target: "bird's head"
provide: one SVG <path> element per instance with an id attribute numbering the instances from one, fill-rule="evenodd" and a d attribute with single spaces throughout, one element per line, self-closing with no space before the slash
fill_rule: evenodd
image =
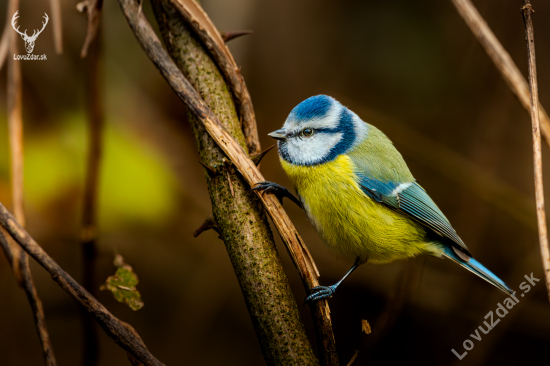
<path id="1" fill-rule="evenodd" d="M 278 140 L 279 155 L 286 161 L 292 164 L 309 166 L 328 162 L 345 153 L 355 146 L 357 142 L 362 140 L 366 134 L 368 127 L 358 116 L 333 98 L 325 95 L 319 95 L 308 98 L 296 106 L 290 113 L 282 128 L 267 135 Z"/>

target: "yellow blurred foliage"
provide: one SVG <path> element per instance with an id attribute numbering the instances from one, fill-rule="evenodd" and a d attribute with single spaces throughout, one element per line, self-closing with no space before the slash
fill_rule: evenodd
<path id="1" fill-rule="evenodd" d="M 98 217 L 100 230 L 105 231 L 123 224 L 140 224 L 157 225 L 163 222 L 175 209 L 176 179 L 163 158 L 151 145 L 141 137 L 112 123 L 107 122 L 104 132 L 104 148 L 101 166 Z M 86 122 L 82 114 L 66 115 L 63 121 L 52 129 L 40 128 L 38 133 L 26 134 L 24 150 L 25 168 L 25 204 L 41 212 L 46 212 L 49 205 L 76 191 L 82 198 L 87 158 Z M 0 150 L 0 201 L 9 203 L 9 154 L 5 119 L 0 130 L 0 140 L 6 142 Z"/>

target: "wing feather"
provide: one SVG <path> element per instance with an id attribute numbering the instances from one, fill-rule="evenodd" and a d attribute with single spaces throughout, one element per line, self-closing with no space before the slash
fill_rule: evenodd
<path id="1" fill-rule="evenodd" d="M 368 134 L 364 141 L 356 145 L 348 154 L 354 165 L 354 172 L 359 184 L 367 195 L 374 200 L 404 214 L 422 224 L 436 233 L 449 239 L 457 247 L 469 255 L 469 251 L 448 220 L 422 187 L 416 183 L 405 162 L 401 155 L 386 136 L 380 130 L 369 124 Z"/>
<path id="2" fill-rule="evenodd" d="M 438 234 L 451 240 L 468 253 L 468 249 L 456 232 L 448 220 L 422 187 L 418 183 L 413 182 L 406 188 L 394 194 L 396 187 L 403 183 L 390 182 L 384 183 L 379 182 L 374 186 L 372 183 L 373 179 L 366 178 L 362 175 L 359 175 L 360 179 L 359 183 L 364 192 L 370 197 L 377 201 L 410 217 L 426 226 Z M 379 189 L 382 187 L 386 187 L 386 189 Z"/>

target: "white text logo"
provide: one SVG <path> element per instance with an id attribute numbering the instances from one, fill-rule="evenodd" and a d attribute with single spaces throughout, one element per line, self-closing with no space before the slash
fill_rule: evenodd
<path id="1" fill-rule="evenodd" d="M 498 303 L 497 307 L 494 313 L 490 310 L 483 318 L 487 320 L 482 323 L 486 326 L 481 325 L 475 329 L 474 334 L 470 334 L 471 338 L 479 342 L 482 340 L 482 335 L 487 334 L 504 318 L 513 307 L 521 301 L 516 296 L 516 291 L 511 296 L 505 299 L 502 304 Z M 526 275 L 523 277 L 527 280 L 521 283 L 519 287 L 523 290 L 520 297 L 524 297 L 526 293 L 530 291 L 540 279 L 534 277 L 532 272 L 530 275 Z M 451 350 L 454 355 L 461 361 L 474 347 L 474 341 L 467 339 L 463 342 L 463 346 L 466 351 L 461 354 L 454 349 Z M 496 318 L 493 314 L 496 313 Z"/>
<path id="2" fill-rule="evenodd" d="M 36 56 L 31 54 L 33 51 L 35 45 L 35 41 L 42 32 L 48 23 L 49 18 L 47 14 L 44 15 L 45 22 L 42 22 L 42 29 L 38 30 L 36 28 L 31 36 L 27 35 L 27 29 L 23 32 L 19 31 L 19 26 L 16 27 L 16 20 L 19 18 L 18 11 L 12 16 L 12 21 L 11 23 L 14 30 L 19 34 L 20 34 L 25 43 L 25 48 L 28 54 L 29 55 L 23 56 L 19 56 L 16 58 L 16 55 L 14 55 L 14 59 L 44 59 L 46 55 Z"/>

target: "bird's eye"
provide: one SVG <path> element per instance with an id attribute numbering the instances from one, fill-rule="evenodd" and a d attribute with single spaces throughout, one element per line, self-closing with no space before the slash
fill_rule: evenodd
<path id="1" fill-rule="evenodd" d="M 312 136 L 314 132 L 313 129 L 309 128 L 307 128 L 302 131 L 302 136 L 306 137 L 310 137 Z"/>

